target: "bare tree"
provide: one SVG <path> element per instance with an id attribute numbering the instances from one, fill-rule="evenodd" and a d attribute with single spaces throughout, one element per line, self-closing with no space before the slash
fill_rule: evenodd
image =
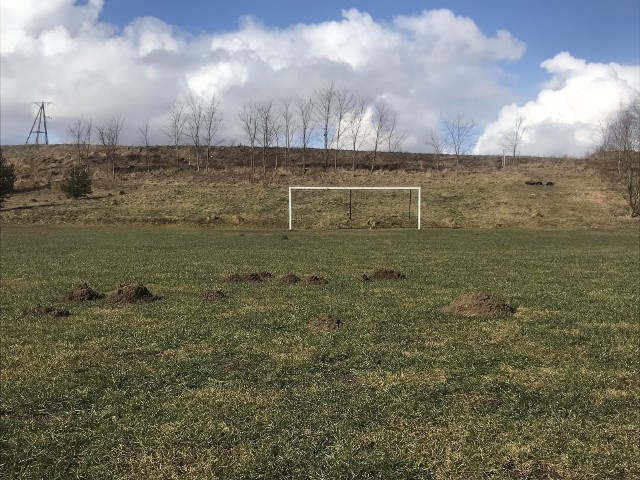
<path id="1" fill-rule="evenodd" d="M 393 112 L 389 123 L 387 139 L 388 147 L 388 152 L 400 152 L 402 148 L 402 145 L 407 136 L 406 132 L 398 131 L 397 117 L 397 113 Z"/>
<path id="2" fill-rule="evenodd" d="M 324 169 L 328 169 L 328 151 L 329 147 L 332 142 L 332 135 L 334 108 L 333 106 L 336 94 L 335 87 L 335 82 L 332 81 L 330 84 L 323 87 L 315 92 L 315 100 L 314 104 L 317 123 L 321 129 L 323 138 L 324 156 Z"/>
<path id="3" fill-rule="evenodd" d="M 169 105 L 169 116 L 167 124 L 164 126 L 163 131 L 170 140 L 175 149 L 176 163 L 177 168 L 179 168 L 179 147 L 185 130 L 187 118 L 184 110 L 185 108 L 185 104 L 183 100 L 176 100 L 175 102 Z"/>
<path id="4" fill-rule="evenodd" d="M 371 163 L 371 172 L 373 172 L 377 157 L 377 154 L 380 146 L 386 139 L 389 132 L 389 128 L 391 123 L 392 113 L 388 104 L 385 100 L 379 100 L 373 105 L 372 118 L 372 131 L 373 135 L 372 142 L 373 157 Z"/>
<path id="5" fill-rule="evenodd" d="M 186 100 L 186 105 L 188 109 L 186 113 L 186 133 L 194 148 L 196 160 L 196 168 L 199 173 L 200 170 L 200 146 L 202 138 L 203 128 L 205 119 L 204 115 L 205 105 L 201 98 L 193 94 Z"/>
<path id="6" fill-rule="evenodd" d="M 249 142 L 251 150 L 251 170 L 255 171 L 255 148 L 258 131 L 258 107 L 253 102 L 243 104 L 243 110 L 238 115 L 242 126 L 243 132 Z"/>
<path id="7" fill-rule="evenodd" d="M 459 114 L 452 118 L 441 117 L 441 127 L 443 139 L 443 143 L 447 150 L 453 152 L 456 157 L 456 167 L 459 163 L 460 157 L 468 152 L 474 144 L 476 139 L 475 130 L 475 123 L 472 119 L 468 119 Z"/>
<path id="8" fill-rule="evenodd" d="M 294 119 L 294 113 L 289 99 L 283 99 L 282 103 L 282 107 L 280 111 L 280 124 L 282 128 L 282 133 L 285 149 L 284 165 L 285 171 L 288 167 L 290 149 L 293 143 L 293 140 L 296 134 L 296 127 Z"/>
<path id="9" fill-rule="evenodd" d="M 271 146 L 275 137 L 275 119 L 272 110 L 273 101 L 267 101 L 257 105 L 258 127 L 258 142 L 262 148 L 262 156 L 263 174 L 266 174 L 266 155 L 267 151 Z"/>
<path id="10" fill-rule="evenodd" d="M 344 128 L 344 122 L 349 112 L 353 109 L 354 97 L 347 89 L 341 88 L 335 92 L 335 119 L 336 123 L 335 134 L 335 145 L 336 149 L 334 159 L 334 170 L 337 170 L 338 166 L 338 155 L 341 148 L 341 135 Z"/>
<path id="11" fill-rule="evenodd" d="M 113 115 L 111 118 L 96 126 L 98 137 L 100 142 L 104 146 L 107 160 L 111 162 L 112 170 L 112 177 L 115 178 L 115 171 L 116 153 L 119 142 L 119 138 L 124 126 L 124 120 L 122 116 L 118 115 Z"/>
<path id="12" fill-rule="evenodd" d="M 277 171 L 279 166 L 279 154 L 280 142 L 282 138 L 282 124 L 280 119 L 275 111 L 272 120 L 273 142 L 275 142 L 275 146 L 274 159 L 275 160 L 274 167 L 274 171 Z"/>
<path id="13" fill-rule="evenodd" d="M 611 120 L 607 119 L 606 121 L 600 121 L 598 124 L 598 137 L 596 141 L 596 147 L 599 153 L 601 154 L 603 163 L 606 163 L 607 159 L 607 152 L 611 151 L 612 139 L 612 135 Z M 618 166 L 618 174 L 621 174 L 620 164 Z"/>
<path id="14" fill-rule="evenodd" d="M 203 114 L 204 114 L 203 139 L 207 148 L 206 155 L 205 170 L 209 172 L 209 161 L 211 157 L 211 147 L 216 144 L 215 140 L 222 126 L 223 115 L 220 108 L 221 98 L 214 93 L 206 103 Z"/>
<path id="15" fill-rule="evenodd" d="M 427 143 L 432 149 L 436 157 L 436 169 L 440 171 L 440 162 L 444 153 L 445 148 L 443 142 L 442 137 L 437 129 L 430 127 L 427 131 Z"/>
<path id="16" fill-rule="evenodd" d="M 361 98 L 353 102 L 352 108 L 348 115 L 348 124 L 347 129 L 349 136 L 352 149 L 352 169 L 355 174 L 355 168 L 357 152 L 361 147 L 368 133 L 365 122 L 368 110 L 368 102 L 366 98 Z"/>
<path id="17" fill-rule="evenodd" d="M 147 119 L 143 124 L 143 126 L 138 129 L 139 138 L 144 148 L 144 154 L 146 162 L 148 173 L 150 170 L 150 163 L 149 148 L 150 144 L 149 139 L 149 122 Z"/>
<path id="18" fill-rule="evenodd" d="M 601 146 L 602 150 L 608 149 L 616 161 L 617 167 L 613 177 L 621 189 L 627 202 L 630 216 L 633 217 L 640 216 L 640 94 L 634 100 L 620 107 L 619 111 L 605 124 L 608 126 L 604 136 L 604 142 Z"/>
<path id="19" fill-rule="evenodd" d="M 528 126 L 526 122 L 526 117 L 520 114 L 516 116 L 514 124 L 512 128 L 508 130 L 501 130 L 501 136 L 500 145 L 512 155 L 514 164 L 516 158 L 519 154 L 519 149 L 525 132 Z"/>
<path id="20" fill-rule="evenodd" d="M 81 164 L 90 145 L 91 139 L 91 135 L 93 128 L 92 120 L 90 119 L 85 120 L 82 115 L 73 119 L 71 124 L 66 128 L 73 142 L 76 146 L 78 154 L 78 162 Z"/>
<path id="21" fill-rule="evenodd" d="M 315 128 L 314 119 L 314 103 L 313 99 L 305 99 L 301 97 L 298 97 L 296 104 L 298 116 L 298 131 L 300 139 L 300 143 L 302 150 L 302 157 L 303 161 L 302 170 L 304 174 L 306 171 L 306 166 L 307 152 L 311 141 L 313 137 Z"/>

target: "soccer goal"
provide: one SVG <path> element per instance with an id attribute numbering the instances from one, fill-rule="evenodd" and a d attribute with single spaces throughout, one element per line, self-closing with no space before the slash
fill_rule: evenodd
<path id="1" fill-rule="evenodd" d="M 352 201 L 353 191 L 366 190 L 389 190 L 408 191 L 409 208 L 408 213 L 411 217 L 412 193 L 413 191 L 417 191 L 417 229 L 421 229 L 421 187 L 386 187 L 382 186 L 372 187 L 365 187 L 359 186 L 355 187 L 341 186 L 290 186 L 288 194 L 288 204 L 289 226 L 289 230 L 293 230 L 293 192 L 298 190 L 302 191 L 307 190 L 337 190 L 348 191 L 349 199 L 349 220 L 351 220 L 352 214 Z"/>

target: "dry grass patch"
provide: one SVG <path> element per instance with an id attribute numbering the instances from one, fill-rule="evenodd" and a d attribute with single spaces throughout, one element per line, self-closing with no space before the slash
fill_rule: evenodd
<path id="1" fill-rule="evenodd" d="M 617 187 L 605 181 L 583 161 L 571 159 L 519 159 L 517 164 L 498 169 L 495 157 L 471 157 L 457 169 L 434 170 L 432 159 L 417 160 L 373 172 L 342 170 L 326 172 L 314 167 L 303 176 L 297 168 L 262 174 L 243 167 L 239 156 L 232 161 L 234 167 L 197 172 L 187 165 L 176 171 L 173 150 L 158 146 L 158 154 L 163 160 L 148 172 L 136 149 L 123 147 L 115 181 L 104 167 L 100 149 L 90 153 L 89 166 L 93 173 L 93 193 L 89 198 L 78 201 L 66 199 L 59 188 L 63 172 L 75 160 L 76 154 L 72 146 L 52 145 L 39 148 L 3 147 L 4 156 L 16 165 L 18 176 L 16 191 L 8 198 L 1 215 L 3 223 L 150 224 L 187 224 L 234 228 L 286 228 L 287 187 L 291 185 L 372 186 L 423 186 L 422 223 L 424 227 L 463 228 L 525 227 L 534 228 L 629 226 L 635 223 L 627 217 L 624 197 Z M 369 228 L 377 224 L 384 228 L 415 228 L 417 211 L 415 194 L 408 214 L 408 193 L 395 191 L 354 191 L 352 218 L 348 216 L 349 196 L 347 192 L 297 192 L 294 208 L 295 228 Z M 231 158 L 245 150 L 231 148 L 216 153 Z M 524 182 L 530 179 L 542 180 L 545 185 L 527 186 Z"/>

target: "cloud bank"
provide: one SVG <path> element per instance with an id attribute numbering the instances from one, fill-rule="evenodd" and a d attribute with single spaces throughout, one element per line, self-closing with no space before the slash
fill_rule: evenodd
<path id="1" fill-rule="evenodd" d="M 496 135 L 514 112 L 525 108 L 532 123 L 523 153 L 538 147 L 546 128 L 558 131 L 557 125 L 565 126 L 566 135 L 575 137 L 576 150 L 586 133 L 576 133 L 580 122 L 587 124 L 634 89 L 634 67 L 595 66 L 562 54 L 542 64 L 554 76 L 536 100 L 520 108 L 512 104 L 514 96 L 503 86 L 509 63 L 521 60 L 526 46 L 504 29 L 489 37 L 472 20 L 443 9 L 426 11 L 414 16 L 398 16 L 387 22 L 375 21 L 369 14 L 353 9 L 343 11 L 340 20 L 311 24 L 300 24 L 281 29 L 271 28 L 250 17 L 241 19 L 235 30 L 194 36 L 153 17 L 138 18 L 122 29 L 99 21 L 105 0 L 92 0 L 77 6 L 74 0 L 23 1 L 0 0 L 0 100 L 2 104 L 0 142 L 6 144 L 24 143 L 37 108 L 31 101 L 51 101 L 50 141 L 63 143 L 71 141 L 65 129 L 79 115 L 99 122 L 117 113 L 125 118 L 124 143 L 137 144 L 137 128 L 149 120 L 154 144 L 168 142 L 161 132 L 167 117 L 168 103 L 187 95 L 221 95 L 225 119 L 223 136 L 226 143 L 243 142 L 237 115 L 244 102 L 308 96 L 331 81 L 373 101 L 383 97 L 398 114 L 400 128 L 408 134 L 404 150 L 426 151 L 425 129 L 436 124 L 440 115 L 465 114 L 485 129 L 476 150 L 495 153 Z M 584 86 L 578 95 L 587 95 L 578 110 L 572 96 L 576 84 Z M 552 152 L 554 147 L 549 141 L 545 151 L 560 154 L 573 152 Z M 600 68 L 609 72 L 598 77 L 592 70 Z M 556 145 L 570 145 L 565 140 Z"/>
<path id="2" fill-rule="evenodd" d="M 585 155 L 592 148 L 597 137 L 598 122 L 602 121 L 614 113 L 623 104 L 640 94 L 640 67 L 615 64 L 588 63 L 584 60 L 574 58 L 568 52 L 562 52 L 540 65 L 552 75 L 552 79 L 543 86 L 536 99 L 521 106 L 514 104 L 507 105 L 500 110 L 497 120 L 487 125 L 476 146 L 475 153 L 494 154 L 502 152 L 501 140 L 504 132 L 514 129 L 516 118 L 523 118 L 526 126 L 520 150 L 523 154 L 544 156 L 551 155 Z"/>

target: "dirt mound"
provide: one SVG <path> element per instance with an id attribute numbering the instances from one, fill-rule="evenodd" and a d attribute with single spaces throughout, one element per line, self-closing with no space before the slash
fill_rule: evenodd
<path id="1" fill-rule="evenodd" d="M 442 309 L 446 313 L 457 314 L 467 316 L 489 316 L 513 313 L 516 310 L 510 306 L 502 299 L 493 295 L 485 293 L 464 293 L 454 300 L 448 305 Z"/>
<path id="2" fill-rule="evenodd" d="M 33 313 L 40 315 L 46 315 L 54 317 L 61 317 L 70 315 L 69 311 L 65 309 L 58 309 L 52 306 L 46 306 L 38 305 L 33 309 Z"/>
<path id="3" fill-rule="evenodd" d="M 142 284 L 128 284 L 120 287 L 115 291 L 108 295 L 107 301 L 111 303 L 126 303 L 149 302 L 158 299 Z"/>
<path id="4" fill-rule="evenodd" d="M 282 283 L 291 284 L 295 284 L 300 282 L 301 280 L 298 276 L 292 273 L 290 273 L 281 278 L 280 280 Z"/>
<path id="5" fill-rule="evenodd" d="M 272 273 L 264 271 L 263 272 L 249 273 L 234 273 L 227 277 L 226 281 L 230 283 L 242 283 L 261 282 L 272 278 Z"/>
<path id="6" fill-rule="evenodd" d="M 217 300 L 225 298 L 226 296 L 223 291 L 217 290 L 205 290 L 202 295 L 203 300 Z"/>
<path id="7" fill-rule="evenodd" d="M 83 283 L 78 285 L 68 292 L 65 298 L 68 301 L 89 301 L 101 299 L 105 297 L 105 295 L 101 293 L 95 291 L 85 283 Z"/>
<path id="8" fill-rule="evenodd" d="M 310 327 L 321 330 L 335 330 L 340 328 L 343 326 L 343 322 L 339 319 L 330 315 L 326 315 L 317 319 L 310 323 Z"/>
<path id="9" fill-rule="evenodd" d="M 327 280 L 321 277 L 319 277 L 315 275 L 310 275 L 304 279 L 304 283 L 308 285 L 321 285 L 328 284 Z"/>
<path id="10" fill-rule="evenodd" d="M 363 281 L 378 280 L 402 280 L 406 279 L 406 275 L 396 271 L 392 270 L 381 269 L 376 271 L 370 276 L 363 275 L 359 278 Z"/>

